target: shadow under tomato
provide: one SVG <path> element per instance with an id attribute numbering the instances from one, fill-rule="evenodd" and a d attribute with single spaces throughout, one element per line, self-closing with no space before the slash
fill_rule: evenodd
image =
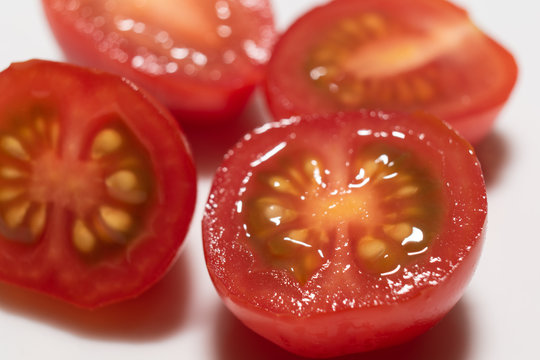
<path id="1" fill-rule="evenodd" d="M 13 286 L 4 284 L 0 285 L 0 309 L 26 317 L 86 337 L 128 341 L 149 341 L 156 340 L 176 332 L 182 326 L 188 301 L 189 277 L 188 269 L 190 256 L 184 251 L 178 260 L 161 281 L 137 298 L 94 310 L 84 310 L 47 296 Z"/>
<path id="2" fill-rule="evenodd" d="M 486 186 L 490 187 L 496 185 L 510 157 L 510 151 L 508 142 L 501 133 L 492 132 L 478 144 L 476 144 L 475 149 L 483 170 Z"/>
<path id="3" fill-rule="evenodd" d="M 249 103 L 247 107 L 239 118 L 227 121 L 223 123 L 210 123 L 197 126 L 191 125 L 181 125 L 187 137 L 192 149 L 197 168 L 198 174 L 212 176 L 217 168 L 221 163 L 226 152 L 230 149 L 247 133 L 257 127 L 269 121 L 269 116 L 266 111 L 262 96 L 258 91 Z"/>
<path id="4" fill-rule="evenodd" d="M 335 360 L 427 360 L 458 360 L 467 358 L 469 346 L 469 320 L 466 303 L 463 298 L 446 317 L 434 327 L 422 335 L 404 344 L 393 347 L 365 353 L 356 354 L 333 358 Z M 272 360 L 276 359 L 285 360 L 297 360 L 305 358 L 290 353 L 251 331 L 232 315 L 224 306 L 217 326 L 218 358 L 222 360 Z"/>

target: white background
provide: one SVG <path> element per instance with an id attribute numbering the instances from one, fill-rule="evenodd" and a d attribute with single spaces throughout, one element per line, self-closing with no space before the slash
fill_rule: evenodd
<path id="1" fill-rule="evenodd" d="M 538 39 L 540 34 L 539 5 L 531 0 L 461 0 L 456 2 L 467 8 L 477 25 L 509 48 L 515 55 L 520 67 L 519 81 L 511 99 L 499 118 L 493 133 L 476 147 L 487 177 L 489 207 L 488 228 L 484 251 L 477 271 L 463 299 L 443 321 L 428 333 L 405 345 L 369 354 L 352 356 L 346 359 L 484 360 L 515 359 L 540 359 L 540 273 L 538 259 L 540 255 L 540 110 L 540 50 Z M 163 280 L 139 299 L 93 312 L 82 311 L 56 301 L 5 285 L 0 285 L 0 359 L 6 359 L 175 359 L 209 359 L 232 360 L 296 358 L 250 332 L 226 311 L 216 294 L 207 275 L 203 257 L 200 232 L 200 221 L 212 174 L 222 155 L 251 124 L 247 119 L 261 116 L 261 100 L 252 103 L 242 122 L 227 131 L 191 131 L 189 135 L 194 148 L 199 174 L 199 195 L 195 217 L 181 258 Z M 63 60 L 62 55 L 47 25 L 38 0 L 0 1 L 0 69 L 6 68 L 11 62 L 37 58 Z M 301 13 L 321 0 L 273 0 L 279 28 L 283 29 Z"/>

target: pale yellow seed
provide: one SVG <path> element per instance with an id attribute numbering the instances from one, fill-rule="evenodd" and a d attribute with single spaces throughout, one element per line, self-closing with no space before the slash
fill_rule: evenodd
<path id="1" fill-rule="evenodd" d="M 412 234 L 412 226 L 408 223 L 402 222 L 404 223 L 400 223 L 389 225 L 384 225 L 383 227 L 383 231 L 389 236 L 393 239 L 398 241 L 400 242 L 407 237 Z"/>
<path id="2" fill-rule="evenodd" d="M 295 195 L 299 194 L 298 193 L 298 191 L 288 178 L 286 178 L 281 176 L 273 176 L 269 178 L 268 182 L 271 187 L 277 191 L 281 192 L 282 193 L 287 193 Z"/>
<path id="3" fill-rule="evenodd" d="M 413 195 L 417 193 L 418 191 L 418 187 L 413 185 L 409 185 L 399 189 L 395 194 L 395 197 L 400 198 L 408 197 Z"/>
<path id="4" fill-rule="evenodd" d="M 263 204 L 263 213 L 265 218 L 277 225 L 279 225 L 284 222 L 289 222 L 295 219 L 297 215 L 296 211 L 288 209 L 282 206 L 275 203 L 268 204 Z"/>
<path id="5" fill-rule="evenodd" d="M 96 243 L 96 239 L 94 235 L 86 226 L 81 220 L 77 220 L 74 225 L 73 230 L 73 243 L 78 250 L 84 253 L 88 253 L 92 251 L 95 247 Z"/>
<path id="6" fill-rule="evenodd" d="M 139 189 L 138 190 L 139 182 L 137 176 L 133 172 L 126 170 L 120 170 L 108 177 L 105 181 L 109 194 L 116 199 L 135 204 L 143 202 L 147 199 L 147 193 Z"/>
<path id="7" fill-rule="evenodd" d="M 0 188 L 0 202 L 6 202 L 14 199 L 21 195 L 21 194 L 25 192 L 23 188 L 15 188 L 3 187 L 5 188 Z"/>
<path id="8" fill-rule="evenodd" d="M 308 237 L 309 231 L 308 229 L 294 229 L 296 230 L 289 231 L 287 235 L 288 240 L 291 241 L 295 242 L 299 245 L 302 245 L 298 243 L 302 243 L 306 245 L 306 241 Z"/>
<path id="9" fill-rule="evenodd" d="M 134 190 L 138 184 L 138 180 L 136 176 L 133 172 L 126 170 L 121 170 L 116 172 L 107 178 L 106 181 L 107 186 L 116 189 L 116 190 L 126 192 Z"/>
<path id="10" fill-rule="evenodd" d="M 6 135 L 0 139 L 0 145 L 2 149 L 12 156 L 18 159 L 23 160 L 29 160 L 29 155 L 23 147 L 20 141 L 14 137 Z"/>
<path id="11" fill-rule="evenodd" d="M 122 138 L 120 134 L 116 130 L 110 129 L 104 129 L 98 134 L 94 140 L 92 147 L 92 158 L 96 159 L 113 152 L 117 150 L 122 144 Z"/>
<path id="12" fill-rule="evenodd" d="M 16 168 L 5 166 L 7 167 L 4 167 L 0 168 L 0 176 L 4 178 L 5 179 L 18 179 L 22 177 L 25 177 L 27 174 Z"/>
<path id="13" fill-rule="evenodd" d="M 132 219 L 130 215 L 126 212 L 122 210 L 106 206 L 102 206 L 99 211 L 101 217 L 107 226 L 114 230 L 124 232 L 129 230 L 132 225 Z"/>
<path id="14" fill-rule="evenodd" d="M 357 248 L 357 254 L 362 258 L 368 260 L 375 260 L 383 256 L 386 251 L 387 247 L 385 243 L 381 240 L 370 236 L 365 236 L 359 241 Z"/>
<path id="15" fill-rule="evenodd" d="M 35 236 L 39 235 L 43 230 L 45 225 L 46 219 L 46 208 L 45 204 L 40 204 L 38 210 L 33 213 L 30 219 L 30 224 L 29 224 L 31 232 Z"/>
<path id="16" fill-rule="evenodd" d="M 320 164 L 316 159 L 309 159 L 304 162 L 304 171 L 307 176 L 318 184 L 320 185 L 322 182 L 322 172 Z"/>
<path id="17" fill-rule="evenodd" d="M 15 228 L 21 225 L 26 215 L 30 205 L 30 202 L 27 201 L 22 203 L 15 205 L 9 208 L 5 213 L 4 219 L 6 224 L 9 228 Z"/>
<path id="18" fill-rule="evenodd" d="M 373 161 L 366 162 L 363 166 L 365 177 L 373 178 L 375 174 L 379 167 L 379 165 Z"/>

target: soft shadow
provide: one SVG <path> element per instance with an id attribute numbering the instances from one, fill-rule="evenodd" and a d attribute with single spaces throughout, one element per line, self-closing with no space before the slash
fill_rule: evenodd
<path id="1" fill-rule="evenodd" d="M 502 134 L 496 132 L 492 132 L 478 144 L 476 144 L 475 149 L 483 170 L 486 186 L 490 187 L 496 185 L 510 157 L 510 149 L 507 141 Z"/>
<path id="2" fill-rule="evenodd" d="M 47 296 L 5 284 L 0 285 L 0 310 L 16 314 L 86 337 L 130 342 L 151 341 L 165 337 L 178 331 L 182 326 L 187 306 L 189 290 L 189 257 L 185 250 L 178 260 L 161 281 L 137 298 L 95 310 L 84 310 Z"/>
<path id="3" fill-rule="evenodd" d="M 258 91 L 250 102 L 245 110 L 239 118 L 222 123 L 213 123 L 196 126 L 182 125 L 192 149 L 197 168 L 198 174 L 203 175 L 212 176 L 217 168 L 221 163 L 226 152 L 230 149 L 247 133 L 253 129 L 269 121 L 269 117 L 261 95 Z"/>
<path id="4" fill-rule="evenodd" d="M 467 306 L 463 298 L 446 317 L 434 327 L 424 334 L 409 342 L 398 346 L 366 353 L 356 354 L 334 358 L 336 360 L 420 360 L 457 360 L 466 359 L 469 347 L 469 317 L 467 313 Z M 217 340 L 218 358 L 222 360 L 250 360 L 254 359 L 263 360 L 297 360 L 305 358 L 291 354 L 256 334 L 247 328 L 228 311 L 224 307 L 218 323 L 217 333 Z"/>

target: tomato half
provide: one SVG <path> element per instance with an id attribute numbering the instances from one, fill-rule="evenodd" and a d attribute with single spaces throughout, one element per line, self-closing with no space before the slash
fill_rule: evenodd
<path id="1" fill-rule="evenodd" d="M 43 5 L 53 32 L 69 59 L 79 64 L 101 68 L 127 77 L 146 88 L 170 108 L 181 121 L 196 123 L 234 118 L 241 112 L 254 88 L 263 78 L 265 68 L 275 36 L 273 19 L 268 0 L 245 1 L 241 0 L 162 0 L 140 1 L 102 0 L 43 0 Z"/>
<path id="2" fill-rule="evenodd" d="M 194 164 L 183 134 L 173 117 L 144 92 L 117 76 L 59 63 L 35 60 L 14 64 L 0 74 L 0 174 L 0 280 L 42 292 L 86 308 L 93 308 L 137 296 L 162 277 L 174 260 L 187 232 L 195 204 L 196 180 Z"/>
<path id="3" fill-rule="evenodd" d="M 367 0 L 359 1 L 337 0 L 312 10 L 295 22 L 278 42 L 270 62 L 266 86 L 267 99 L 271 110 L 278 119 L 294 115 L 366 108 L 376 108 L 397 111 L 424 110 L 445 120 L 472 143 L 477 142 L 489 132 L 497 115 L 508 98 L 516 81 L 517 67 L 513 56 L 505 49 L 480 31 L 471 21 L 465 11 L 446 1 L 440 0 Z"/>
<path id="4" fill-rule="evenodd" d="M 438 119 L 421 113 L 406 115 L 373 111 L 335 115 L 297 118 L 269 124 L 249 134 L 230 151 L 216 174 L 203 219 L 203 241 L 208 270 L 215 287 L 229 309 L 251 329 L 284 348 L 302 356 L 327 357 L 368 350 L 403 342 L 427 330 L 449 311 L 461 296 L 479 257 L 487 211 L 484 181 L 476 155 L 469 144 Z"/>

